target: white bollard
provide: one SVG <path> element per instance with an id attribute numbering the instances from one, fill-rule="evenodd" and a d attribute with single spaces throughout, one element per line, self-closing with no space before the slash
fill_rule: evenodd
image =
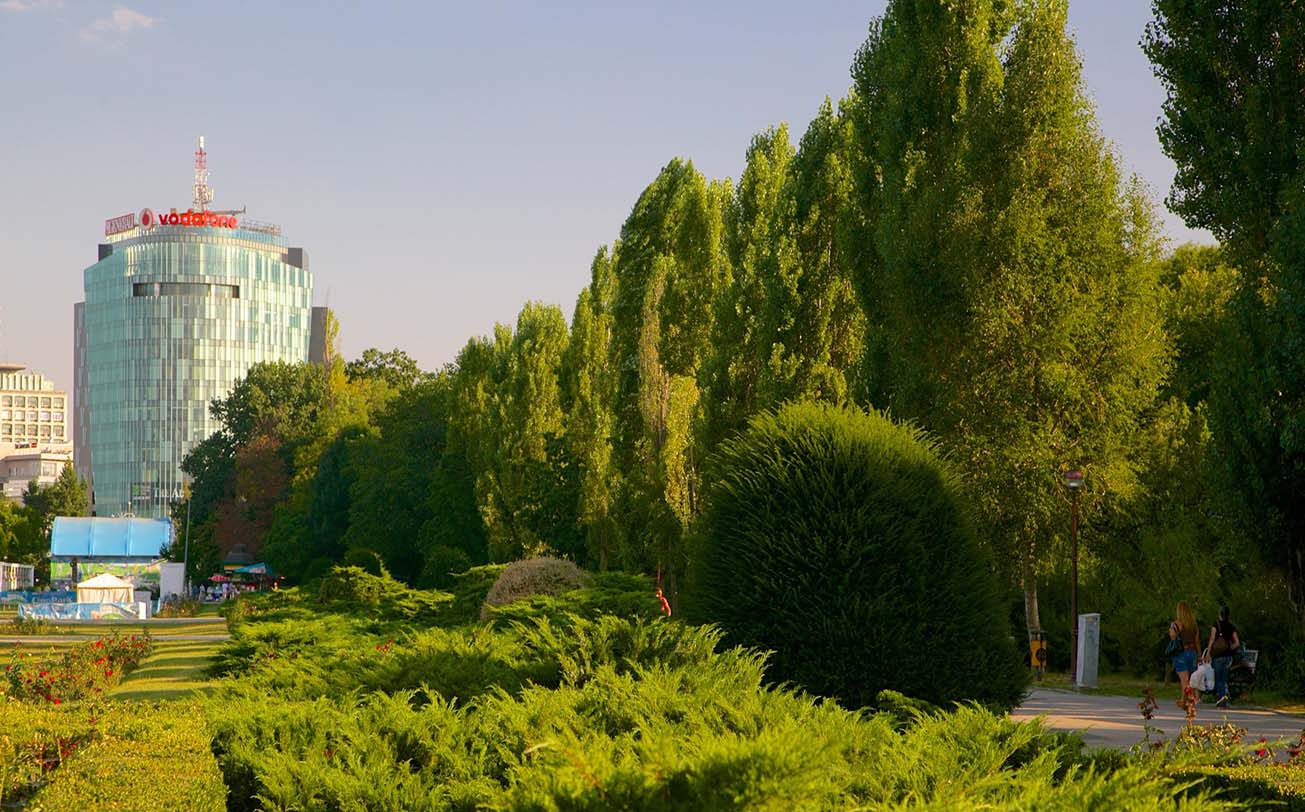
<path id="1" fill-rule="evenodd" d="M 1076 686 L 1083 688 L 1095 688 L 1097 684 L 1100 638 L 1100 613 L 1087 613 L 1078 615 L 1078 638 Z"/>

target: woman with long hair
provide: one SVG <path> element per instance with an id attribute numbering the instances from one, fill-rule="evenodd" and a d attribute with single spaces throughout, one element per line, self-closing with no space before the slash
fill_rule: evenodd
<path id="1" fill-rule="evenodd" d="M 1177 604 L 1175 620 L 1170 624 L 1169 631 L 1170 638 L 1181 641 L 1182 651 L 1172 655 L 1172 663 L 1181 683 L 1182 695 L 1176 703 L 1180 708 L 1186 709 L 1189 698 L 1191 673 L 1196 669 L 1197 663 L 1198 630 L 1195 617 L 1185 601 L 1181 601 Z"/>

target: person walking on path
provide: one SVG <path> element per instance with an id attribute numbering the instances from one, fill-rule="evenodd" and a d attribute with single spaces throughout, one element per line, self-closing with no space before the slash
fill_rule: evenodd
<path id="1" fill-rule="evenodd" d="M 1211 664 L 1214 672 L 1216 704 L 1221 707 L 1225 707 L 1229 704 L 1228 685 L 1228 677 L 1233 657 L 1240 645 L 1237 629 L 1229 620 L 1230 611 L 1227 605 L 1220 607 L 1219 619 L 1210 631 L 1209 642 L 1203 655 Z"/>
<path id="2" fill-rule="evenodd" d="M 1171 640 L 1179 641 L 1182 649 L 1171 655 L 1173 667 L 1179 678 L 1182 689 L 1182 695 L 1176 703 L 1180 708 L 1186 708 L 1189 701 L 1192 701 L 1190 683 L 1191 673 L 1196 669 L 1199 634 L 1195 618 L 1185 601 L 1180 601 L 1177 605 L 1175 619 L 1168 628 Z"/>

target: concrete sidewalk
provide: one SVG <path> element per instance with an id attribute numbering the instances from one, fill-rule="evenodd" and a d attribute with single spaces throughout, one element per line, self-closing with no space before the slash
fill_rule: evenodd
<path id="1" fill-rule="evenodd" d="M 1067 690 L 1035 687 L 1026 701 L 1010 715 L 1015 720 L 1029 720 L 1039 716 L 1045 717 L 1045 725 L 1050 729 L 1084 732 L 1084 742 L 1091 748 L 1106 747 L 1124 749 L 1144 740 L 1144 721 L 1137 706 L 1142 697 L 1113 696 L 1082 694 Z M 1305 716 L 1248 707 L 1223 709 L 1204 703 L 1198 706 L 1196 722 L 1200 724 L 1228 722 L 1248 730 L 1245 741 L 1285 739 L 1295 740 L 1305 728 Z M 1186 722 L 1185 714 L 1170 700 L 1159 700 L 1159 707 L 1150 723 L 1165 739 L 1172 739 Z"/>

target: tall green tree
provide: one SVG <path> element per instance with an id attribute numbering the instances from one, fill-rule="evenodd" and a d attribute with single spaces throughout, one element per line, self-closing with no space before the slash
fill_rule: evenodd
<path id="1" fill-rule="evenodd" d="M 788 182 L 793 153 L 786 124 L 755 136 L 747 153 L 745 168 L 727 210 L 726 231 L 731 273 L 729 284 L 722 286 L 714 314 L 714 335 L 707 373 L 707 423 L 702 440 L 709 448 L 744 426 L 749 417 L 769 404 L 763 389 L 781 321 L 788 319 L 780 304 L 780 289 L 797 275 L 798 256 L 793 237 L 792 198 Z"/>
<path id="2" fill-rule="evenodd" d="M 852 271 L 857 246 L 850 116 L 825 99 L 803 137 L 791 164 L 789 183 L 793 235 L 798 255 L 797 263 L 785 264 L 771 286 L 770 305 L 775 333 L 763 385 L 763 398 L 769 405 L 806 398 L 842 403 L 857 394 L 855 384 L 864 352 L 865 318 L 853 286 Z"/>
<path id="3" fill-rule="evenodd" d="M 571 458 L 578 469 L 578 489 L 577 520 L 585 531 L 588 544 L 588 559 L 605 571 L 615 553 L 616 531 L 611 511 L 617 487 L 617 472 L 612 463 L 612 436 L 614 429 L 614 403 L 616 376 L 609 362 L 613 330 L 612 309 L 615 283 L 612 256 L 605 247 L 599 251 L 591 265 L 591 281 L 581 293 L 574 310 L 564 369 L 564 393 L 567 403 L 566 432 Z"/>
<path id="4" fill-rule="evenodd" d="M 515 330 L 500 324 L 496 329 L 490 366 L 469 394 L 476 398 L 475 415 L 473 466 L 477 471 L 476 492 L 493 560 L 510 560 L 563 547 L 574 548 L 577 531 L 573 506 L 569 515 L 559 515 L 550 501 L 548 483 L 565 469 L 564 445 L 554 442 L 565 434 L 559 377 L 568 336 L 566 322 L 559 307 L 530 302 L 521 309 Z"/>
<path id="5" fill-rule="evenodd" d="M 689 163 L 678 160 L 670 162 L 642 194 L 622 229 L 615 271 L 611 364 L 616 371 L 613 447 L 613 462 L 623 475 L 613 514 L 619 518 L 621 560 L 627 567 L 650 570 L 660 567 L 667 573 L 673 595 L 675 573 L 683 567 L 682 531 L 695 511 L 699 449 L 695 442 L 681 442 L 678 431 L 697 438 L 702 417 L 700 392 L 711 347 L 714 315 L 719 297 L 731 278 L 725 235 L 724 213 L 733 194 L 728 183 L 708 183 Z"/>
<path id="6" fill-rule="evenodd" d="M 1210 395 L 1210 420 L 1226 475 L 1226 487 L 1247 528 L 1260 540 L 1264 554 L 1288 579 L 1301 633 L 1305 634 L 1305 472 L 1305 173 L 1302 162 L 1305 136 L 1305 10 L 1295 3 L 1261 3 L 1248 0 L 1154 0 L 1155 21 L 1148 27 L 1143 46 L 1168 94 L 1158 135 L 1178 169 L 1169 203 L 1190 226 L 1208 228 L 1222 241 L 1243 278 L 1229 308 L 1224 337 L 1218 348 Z"/>
<path id="7" fill-rule="evenodd" d="M 858 267 L 857 282 L 878 343 L 875 387 L 893 414 L 918 421 L 949 445 L 969 480 L 979 513 L 1022 584 L 1029 631 L 1040 630 L 1036 583 L 1069 513 L 1062 472 L 1077 465 L 1088 473 L 1083 509 L 1090 515 L 1104 499 L 1126 495 L 1137 486 L 1130 445 L 1168 369 L 1169 353 L 1161 319 L 1157 271 L 1158 243 L 1151 208 L 1135 184 L 1124 183 L 1082 87 L 1079 59 L 1067 32 L 1064 0 L 954 4 L 937 0 L 895 0 L 859 54 L 853 71 L 864 120 L 855 128 L 870 171 L 861 172 L 859 193 L 875 250 Z"/>

